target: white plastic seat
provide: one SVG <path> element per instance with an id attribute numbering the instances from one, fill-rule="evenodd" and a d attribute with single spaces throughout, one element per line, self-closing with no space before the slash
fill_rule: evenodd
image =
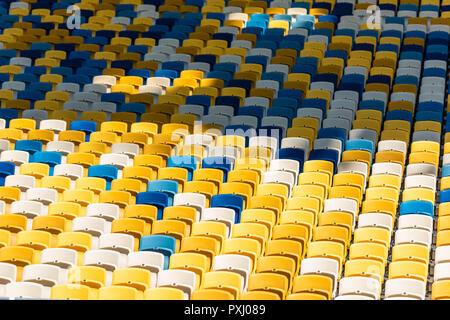
<path id="1" fill-rule="evenodd" d="M 54 189 L 46 188 L 31 188 L 27 190 L 26 195 L 26 200 L 35 201 L 41 202 L 42 204 L 47 206 L 49 204 L 57 201 L 58 192 Z"/>
<path id="2" fill-rule="evenodd" d="M 0 152 L 2 152 L 8 150 L 9 150 L 10 142 L 8 140 L 4 139 L 0 139 Z M 6 124 L 6 120 L 1 118 L 0 119 L 0 129 L 4 129 Z"/>
<path id="3" fill-rule="evenodd" d="M 5 290 L 5 296 L 11 298 L 22 298 L 37 299 L 50 298 L 45 296 L 44 290 L 44 286 L 40 284 L 31 282 L 13 282 L 15 283 L 10 283 L 6 285 Z"/>
<path id="4" fill-rule="evenodd" d="M 16 280 L 17 270 L 17 266 L 13 265 L 14 264 L 0 262 L 0 284 L 4 285 L 8 283 L 15 282 Z"/>
<path id="5" fill-rule="evenodd" d="M 262 182 L 263 183 L 276 183 L 286 185 L 289 189 L 289 195 L 294 185 L 295 181 L 294 177 L 289 172 L 283 171 L 267 171 L 263 173 Z"/>
<path id="6" fill-rule="evenodd" d="M 354 74 L 363 75 L 367 80 L 367 70 L 365 67 L 357 66 L 348 66 L 344 68 L 344 74 L 346 75 L 350 74 Z"/>
<path id="7" fill-rule="evenodd" d="M 46 151 L 53 151 L 58 152 L 65 156 L 74 152 L 74 143 L 69 141 L 49 141 L 46 147 Z"/>
<path id="8" fill-rule="evenodd" d="M 216 146 L 218 147 L 213 147 L 209 152 L 209 156 L 212 157 L 224 157 L 232 159 L 235 161 L 240 155 L 239 149 L 237 147 L 229 146 Z"/>
<path id="9" fill-rule="evenodd" d="M 350 294 L 346 295 L 338 296 L 333 300 L 377 300 L 368 296 L 355 294 Z"/>
<path id="10" fill-rule="evenodd" d="M 327 119 L 335 119 L 333 118 L 340 119 L 345 119 L 352 123 L 354 119 L 354 113 L 352 110 L 346 109 L 333 109 L 335 108 L 328 110 L 327 115 Z"/>
<path id="11" fill-rule="evenodd" d="M 55 91 L 61 91 L 68 92 L 71 94 L 73 94 L 80 91 L 80 85 L 76 83 L 58 83 L 55 88 Z M 83 89 L 84 89 L 87 87 L 85 86 Z"/>
<path id="12" fill-rule="evenodd" d="M 80 165 L 76 164 L 59 164 L 54 167 L 54 176 L 63 176 L 68 177 L 73 181 L 81 177 L 83 177 L 84 168 Z"/>
<path id="13" fill-rule="evenodd" d="M 185 295 L 185 300 L 189 299 L 192 292 L 196 286 L 196 275 L 194 272 L 186 270 L 179 270 L 174 269 L 170 270 L 163 270 L 159 272 L 158 277 L 157 283 L 157 287 L 171 287 L 179 289 L 183 291 Z"/>
<path id="14" fill-rule="evenodd" d="M 259 135 L 260 136 L 256 136 L 250 137 L 249 142 L 249 147 L 258 147 L 269 148 L 271 151 L 272 160 L 274 158 L 278 149 L 278 139 L 274 137 Z"/>
<path id="15" fill-rule="evenodd" d="M 353 129 L 349 131 L 349 135 L 348 140 L 358 139 L 371 140 L 374 144 L 375 147 L 377 143 L 377 133 L 375 130 L 367 129 Z"/>
<path id="16" fill-rule="evenodd" d="M 398 230 L 403 229 L 409 229 L 411 228 L 425 230 L 431 233 L 433 230 L 433 224 L 434 222 L 432 217 L 422 214 L 409 214 L 405 215 L 401 215 L 398 220 Z"/>
<path id="17" fill-rule="evenodd" d="M 26 192 L 29 188 L 34 188 L 35 184 L 35 177 L 28 175 L 10 175 L 5 178 L 5 182 L 4 185 L 6 186 L 19 188 L 22 192 Z"/>
<path id="18" fill-rule="evenodd" d="M 255 129 L 257 128 L 258 124 L 258 118 L 255 116 L 242 115 L 238 115 L 231 118 L 230 126 L 231 125 L 242 125 L 249 126 Z"/>
<path id="19" fill-rule="evenodd" d="M 99 238 L 102 234 L 106 233 L 106 223 L 104 219 L 96 217 L 78 217 L 72 220 L 72 231 L 77 232 L 84 232 L 90 234 L 94 238 Z"/>
<path id="20" fill-rule="evenodd" d="M 139 154 L 139 145 L 132 143 L 113 143 L 111 147 L 111 153 L 118 154 L 122 154 L 127 156 L 131 159 L 132 159 L 137 155 Z"/>
<path id="21" fill-rule="evenodd" d="M 301 261 L 300 275 L 307 274 L 319 274 L 327 276 L 331 278 L 333 282 L 333 294 L 334 296 L 337 286 L 337 282 L 339 270 L 339 266 L 338 261 L 330 258 L 323 258 L 316 257 L 312 258 L 306 258 Z"/>
<path id="22" fill-rule="evenodd" d="M 128 260 L 127 265 L 128 267 L 141 268 L 145 269 L 151 272 L 150 287 L 156 287 L 157 280 L 159 272 L 164 269 L 164 255 L 160 253 L 151 251 L 137 251 L 135 252 L 131 252 L 128 256 Z"/>
<path id="23" fill-rule="evenodd" d="M 428 231 L 420 229 L 414 229 L 411 228 L 407 229 L 398 229 L 395 234 L 395 245 L 409 243 L 414 244 L 418 244 L 426 246 L 430 248 L 432 240 L 432 233 Z"/>
<path id="24" fill-rule="evenodd" d="M 450 245 L 442 245 L 444 246 L 440 246 L 436 247 L 435 252 L 434 258 L 435 260 L 435 265 L 437 265 L 443 263 L 450 263 Z"/>
<path id="25" fill-rule="evenodd" d="M 335 211 L 342 212 L 347 212 L 352 214 L 353 218 L 353 225 L 355 224 L 356 214 L 358 209 L 356 200 L 352 199 L 342 198 L 334 198 L 332 199 L 327 199 L 324 201 L 324 205 L 323 212 Z"/>
<path id="26" fill-rule="evenodd" d="M 378 143 L 378 151 L 398 151 L 403 153 L 406 154 L 407 148 L 406 144 L 404 141 L 396 140 L 383 140 Z"/>
<path id="27" fill-rule="evenodd" d="M 370 227 L 374 227 L 383 228 L 389 230 L 391 233 L 393 224 L 393 219 L 390 215 L 382 213 L 370 212 L 371 213 L 366 213 L 358 215 L 358 228 Z"/>
<path id="28" fill-rule="evenodd" d="M 89 250 L 85 252 L 83 265 L 88 266 L 93 266 L 100 267 L 106 270 L 106 285 L 110 285 L 112 281 L 112 272 L 119 267 L 120 254 L 115 251 L 103 249 L 96 250 Z"/>
<path id="29" fill-rule="evenodd" d="M 63 104 L 63 110 L 66 110 L 75 111 L 78 113 L 87 112 L 85 111 L 90 111 L 90 106 L 88 102 L 78 101 L 68 101 Z"/>
<path id="30" fill-rule="evenodd" d="M 134 249 L 134 238 L 132 235 L 121 233 L 107 233 L 100 236 L 98 244 L 98 248 L 105 250 L 114 251 L 118 253 L 119 257 L 118 264 L 120 268 L 127 267 L 128 255 L 132 253 Z"/>
<path id="31" fill-rule="evenodd" d="M 267 48 L 251 48 L 247 53 L 248 56 L 252 55 L 265 56 L 270 60 L 272 57 L 272 50 Z"/>
<path id="32" fill-rule="evenodd" d="M 17 167 L 24 163 L 28 163 L 29 161 L 29 153 L 25 151 L 19 150 L 4 150 L 0 155 L 0 161 L 10 162 L 14 163 Z"/>
<path id="33" fill-rule="evenodd" d="M 86 216 L 89 217 L 98 217 L 108 222 L 112 222 L 114 220 L 119 218 L 119 209 L 120 209 L 118 205 L 110 203 L 91 203 L 93 204 L 89 204 L 86 208 Z"/>
<path id="34" fill-rule="evenodd" d="M 47 287 L 51 287 L 58 284 L 60 280 L 60 275 L 61 269 L 55 265 L 45 264 L 32 264 L 24 267 L 23 272 L 23 281 L 37 283 Z"/>
<path id="35" fill-rule="evenodd" d="M 368 171 L 368 167 L 367 163 L 356 161 L 343 161 L 338 164 L 338 173 L 357 173 L 363 175 L 366 180 L 367 180 Z"/>
<path id="36" fill-rule="evenodd" d="M 100 157 L 100 164 L 103 165 L 111 165 L 116 167 L 120 170 L 122 170 L 129 165 L 129 159 L 127 155 L 123 154 L 114 153 L 111 153 L 107 154 L 102 154 Z M 119 175 L 118 173 L 118 177 L 120 177 Z"/>
<path id="37" fill-rule="evenodd" d="M 108 91 L 108 89 L 106 85 L 98 83 L 94 84 L 87 84 L 83 87 L 83 91 L 86 92 L 88 92 L 96 94 L 96 96 L 99 94 L 107 93 Z M 101 102 L 96 99 L 96 101 L 91 101 L 92 103 Z M 74 96 L 75 98 L 75 95 Z"/>
<path id="38" fill-rule="evenodd" d="M 198 119 L 203 116 L 204 112 L 204 106 L 200 105 L 187 104 L 179 106 L 178 113 L 181 114 L 192 114 L 196 116 L 197 118 Z"/>
<path id="39" fill-rule="evenodd" d="M 346 90 L 338 90 L 336 91 L 335 91 L 333 99 L 342 99 L 351 100 L 355 102 L 358 102 L 359 96 L 357 92 L 356 91 Z"/>
<path id="40" fill-rule="evenodd" d="M 37 201 L 29 201 L 24 200 L 20 201 L 15 201 L 11 203 L 10 212 L 12 214 L 18 214 L 23 215 L 30 219 L 32 219 L 35 217 L 40 216 L 44 214 L 44 207 L 42 203 Z"/>
<path id="41" fill-rule="evenodd" d="M 264 108 L 266 110 L 269 108 L 270 104 L 270 102 L 268 98 L 262 97 L 246 97 L 244 101 L 243 107 L 244 106 L 260 106 Z"/>
<path id="42" fill-rule="evenodd" d="M 363 93 L 362 100 L 378 100 L 383 101 L 384 105 L 385 107 L 387 103 L 387 96 L 385 92 L 372 91 L 368 91 Z"/>
<path id="43" fill-rule="evenodd" d="M 401 164 L 397 163 L 389 162 L 379 162 L 381 163 L 377 163 L 373 164 L 372 169 L 372 175 L 381 174 L 391 174 L 396 175 L 400 177 L 402 177 L 402 168 Z"/>
<path id="44" fill-rule="evenodd" d="M 412 136 L 412 142 L 419 141 L 433 141 L 439 143 L 440 143 L 440 140 L 441 136 L 439 132 L 429 131 L 415 131 Z"/>
<path id="45" fill-rule="evenodd" d="M 450 278 L 450 262 L 439 262 L 441 263 L 437 263 L 434 267 L 434 282 L 441 280 L 449 280 Z"/>
<path id="46" fill-rule="evenodd" d="M 235 217 L 235 212 L 234 210 L 229 208 L 215 207 L 216 208 L 205 208 L 202 215 L 202 220 L 212 220 L 224 223 L 227 227 L 227 232 L 228 238 L 231 237 L 231 233 L 233 225 L 234 225 Z"/>
<path id="47" fill-rule="evenodd" d="M 305 160 L 306 162 L 307 158 L 309 151 L 310 146 L 309 145 L 309 140 L 305 138 L 299 137 L 287 137 L 282 139 L 281 144 L 281 148 L 295 148 L 299 149 L 304 150 L 305 154 Z"/>
<path id="48" fill-rule="evenodd" d="M 321 124 L 323 115 L 322 110 L 317 108 L 299 108 L 297 111 L 297 117 L 310 117 L 317 118 L 319 121 L 319 129 L 321 128 Z"/>
<path id="49" fill-rule="evenodd" d="M 193 207 L 197 210 L 198 216 L 197 214 L 196 221 L 197 221 L 201 220 L 203 211 L 206 205 L 206 196 L 202 194 L 196 193 L 179 193 L 174 196 L 173 202 L 173 206 L 188 206 Z"/>
<path id="50" fill-rule="evenodd" d="M 241 283 L 241 291 L 245 292 L 247 285 L 247 281 L 252 269 L 252 262 L 250 258 L 246 256 L 237 254 L 221 254 L 223 255 L 218 255 L 214 257 L 213 264 L 213 271 L 229 271 L 237 273 L 242 276 L 243 281 Z"/>
<path id="51" fill-rule="evenodd" d="M 420 175 L 415 176 L 411 175 L 412 176 L 408 176 L 405 178 L 404 189 L 413 188 L 427 188 L 433 190 L 435 193 L 436 189 L 436 178 L 432 176 L 428 176 Z"/>
<path id="52" fill-rule="evenodd" d="M 42 129 L 52 130 L 53 131 L 57 134 L 62 131 L 65 131 L 67 126 L 67 125 L 66 121 L 62 120 L 50 119 L 46 120 L 42 120 L 39 125 L 39 128 Z"/>
<path id="53" fill-rule="evenodd" d="M 147 78 L 147 85 L 153 85 L 161 87 L 165 89 L 165 88 L 170 87 L 171 83 L 171 81 L 169 78 L 163 77 L 149 77 L 151 78 Z"/>
<path id="54" fill-rule="evenodd" d="M 64 269 L 68 270 L 77 265 L 77 251 L 72 249 L 64 248 L 49 248 L 43 250 L 41 254 L 41 259 L 40 263 L 45 264 L 49 264 L 57 266 Z"/>
<path id="55" fill-rule="evenodd" d="M 425 300 L 426 289 L 425 284 L 423 281 L 415 279 L 406 279 L 399 278 L 395 279 L 388 279 L 385 284 L 385 298 L 402 297 L 409 297 L 416 298 L 421 300 Z"/>
<path id="56" fill-rule="evenodd" d="M 270 162 L 269 167 L 269 171 L 283 171 L 290 172 L 293 176 L 295 180 L 295 185 L 297 182 L 299 171 L 299 166 L 300 166 L 298 161 L 290 159 L 274 159 Z"/>
<path id="57" fill-rule="evenodd" d="M 339 152 L 339 160 L 341 155 L 343 146 L 342 145 L 342 141 L 338 139 L 328 138 L 319 138 L 315 140 L 314 139 L 314 144 L 313 149 L 328 149 L 335 150 Z"/>
<path id="58" fill-rule="evenodd" d="M 406 176 L 425 175 L 436 177 L 437 172 L 437 168 L 433 165 L 432 164 L 420 163 L 416 163 L 414 164 L 408 164 L 406 168 Z"/>
<path id="59" fill-rule="evenodd" d="M 356 276 L 349 277 L 344 277 L 340 279 L 339 286 L 339 295 L 342 296 L 355 294 L 362 295 L 378 300 L 379 299 L 380 285 L 379 281 L 373 278 Z"/>
<path id="60" fill-rule="evenodd" d="M 281 127 L 282 129 L 282 135 L 284 136 L 286 131 L 288 128 L 289 124 L 288 119 L 287 117 L 275 116 L 266 116 L 261 119 L 261 126 L 277 127 Z"/>

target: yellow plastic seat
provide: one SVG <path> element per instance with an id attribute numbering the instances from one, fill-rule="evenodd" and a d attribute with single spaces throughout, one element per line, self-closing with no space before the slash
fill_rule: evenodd
<path id="1" fill-rule="evenodd" d="M 293 285 L 292 293 L 310 293 L 323 295 L 327 299 L 325 300 L 330 300 L 332 295 L 333 287 L 333 282 L 331 278 L 327 276 L 315 274 L 304 274 L 294 278 Z"/>
<path id="2" fill-rule="evenodd" d="M 159 287 L 157 288 L 151 288 L 146 290 L 144 295 L 144 299 L 147 300 L 184 300 L 184 293 L 182 290 L 174 288 L 166 287 Z"/>
<path id="3" fill-rule="evenodd" d="M 69 300 L 88 300 L 92 294 L 90 292 L 90 287 L 84 285 L 76 284 L 72 284 L 66 283 L 68 284 L 60 284 L 56 285 L 51 288 L 51 292 L 50 299 Z"/>
<path id="4" fill-rule="evenodd" d="M 235 298 L 233 299 L 238 299 L 241 291 L 242 291 L 241 277 L 239 274 L 229 271 L 214 271 L 205 273 L 203 281 L 200 289 L 213 289 L 222 290 L 227 292 L 231 294 Z"/>

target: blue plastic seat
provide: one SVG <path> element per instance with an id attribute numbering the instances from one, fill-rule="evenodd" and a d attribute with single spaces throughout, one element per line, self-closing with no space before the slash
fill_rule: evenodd
<path id="1" fill-rule="evenodd" d="M 168 206 L 172 206 L 174 197 L 178 192 L 178 182 L 173 180 L 158 179 L 160 180 L 155 180 L 149 181 L 147 188 L 148 193 L 149 192 L 162 192 L 167 194 L 168 196 Z"/>
<path id="2" fill-rule="evenodd" d="M 215 156 L 210 156 L 212 157 L 206 157 L 202 159 L 202 168 L 207 168 L 218 169 L 222 171 L 223 171 L 224 175 L 223 176 L 223 183 L 227 182 L 227 177 L 228 173 L 231 169 L 234 162 L 235 161 L 231 158 Z"/>
<path id="3" fill-rule="evenodd" d="M 214 70 L 207 74 L 209 75 L 212 72 L 226 72 L 230 74 L 230 75 L 226 76 L 226 79 L 222 79 L 227 82 L 233 77 L 230 76 L 236 72 L 236 68 L 237 68 L 236 64 L 229 62 L 222 62 L 220 63 L 216 63 L 214 66 Z M 211 78 L 213 77 L 209 77 L 207 78 Z"/>
<path id="4" fill-rule="evenodd" d="M 413 201 L 405 201 L 400 204 L 400 215 L 413 214 L 420 214 L 427 215 L 433 217 L 434 213 L 433 203 L 426 201 L 415 200 Z"/>
<path id="5" fill-rule="evenodd" d="M 440 203 L 450 202 L 450 189 L 444 189 L 446 190 L 441 190 L 440 193 Z"/>
<path id="6" fill-rule="evenodd" d="M 101 178 L 106 180 L 106 190 L 110 190 L 111 186 L 111 181 L 117 179 L 118 172 L 118 168 L 112 165 L 93 165 L 88 168 L 88 177 L 96 177 Z"/>
<path id="7" fill-rule="evenodd" d="M 72 121 L 70 125 L 70 130 L 76 130 L 85 132 L 86 136 L 86 141 L 89 141 L 89 138 L 91 133 L 96 131 L 97 127 L 97 126 L 96 122 L 92 121 L 80 120 L 76 120 L 78 121 Z"/>
<path id="8" fill-rule="evenodd" d="M 231 106 L 233 107 L 235 111 L 234 114 L 238 113 L 237 112 L 237 108 L 239 108 L 240 104 L 240 98 L 235 96 L 218 96 L 215 101 L 215 105 L 224 105 Z"/>
<path id="9" fill-rule="evenodd" d="M 423 102 L 420 102 L 417 107 L 417 111 L 419 112 L 422 111 L 427 112 L 427 111 L 440 113 L 441 115 L 443 112 L 443 104 L 439 102 L 431 101 L 427 101 Z M 450 122 L 446 122 L 449 123 L 450 125 Z"/>
<path id="10" fill-rule="evenodd" d="M 189 156 L 177 155 L 178 156 L 173 156 L 169 157 L 167 163 L 167 167 L 177 167 L 186 169 L 188 172 L 188 181 L 191 181 L 193 177 L 193 171 L 197 169 L 198 165 L 198 163 L 197 158 L 193 156 Z"/>
<path id="11" fill-rule="evenodd" d="M 402 120 L 409 121 L 411 124 L 413 118 L 412 114 L 410 111 L 402 110 L 391 110 L 386 113 L 386 121 L 391 120 Z"/>
<path id="12" fill-rule="evenodd" d="M 374 153 L 374 146 L 373 141 L 369 140 L 361 139 L 353 139 L 351 140 L 347 140 L 345 143 L 345 150 L 362 150 L 369 151 L 372 155 L 373 157 Z"/>
<path id="13" fill-rule="evenodd" d="M 284 81 L 285 76 L 283 73 L 277 72 L 265 72 L 261 74 L 261 80 L 272 80 L 276 81 L 280 84 L 280 88 L 281 87 Z"/>
<path id="14" fill-rule="evenodd" d="M 143 204 L 152 205 L 156 207 L 157 207 L 158 211 L 157 212 L 157 220 L 161 220 L 163 217 L 163 209 L 169 205 L 169 196 L 167 193 L 161 192 L 152 191 L 148 191 L 146 192 L 141 192 L 137 194 L 136 199 L 136 204 Z"/>
<path id="15" fill-rule="evenodd" d="M 15 119 L 18 118 L 18 110 L 16 109 L 4 108 L 0 108 L 0 118 L 5 119 L 6 123 L 6 127 L 9 127 L 9 123 L 11 119 Z"/>
<path id="16" fill-rule="evenodd" d="M 347 133 L 345 129 L 339 128 L 323 128 L 319 130 L 318 134 L 318 138 L 332 138 L 341 140 L 342 144 L 340 145 L 344 146 L 347 135 Z"/>
<path id="17" fill-rule="evenodd" d="M 323 115 L 326 113 L 327 106 L 327 102 L 325 99 L 315 98 L 307 98 L 302 101 L 302 108 L 314 108 L 319 109 L 321 110 Z"/>
<path id="18" fill-rule="evenodd" d="M 15 174 L 15 164 L 11 162 L 6 162 L 2 161 L 1 163 L 0 161 L 0 186 L 4 186 L 6 176 L 13 175 Z"/>
<path id="19" fill-rule="evenodd" d="M 335 175 L 337 171 L 337 166 L 339 162 L 339 153 L 337 150 L 331 149 L 314 149 L 310 151 L 308 160 L 319 160 L 328 161 L 333 163 L 334 173 Z"/>
<path id="20" fill-rule="evenodd" d="M 50 176 L 53 175 L 53 170 L 55 165 L 61 164 L 61 161 L 62 157 L 61 153 L 53 151 L 38 151 L 37 153 L 36 151 L 32 157 L 32 161 L 31 162 L 43 163 L 49 165 L 50 168 L 49 173 Z"/>
<path id="21" fill-rule="evenodd" d="M 288 125 L 290 128 L 292 124 L 292 120 L 296 117 L 296 113 L 292 108 L 286 107 L 270 107 L 267 112 L 267 116 L 273 116 L 284 117 L 288 119 Z"/>
<path id="22" fill-rule="evenodd" d="M 139 251 L 151 251 L 160 253 L 164 255 L 164 269 L 169 269 L 169 260 L 171 255 L 175 253 L 176 247 L 176 241 L 173 237 L 165 235 L 147 235 L 140 238 L 139 247 Z"/>
<path id="23" fill-rule="evenodd" d="M 263 73 L 268 63 L 268 57 L 258 55 L 260 56 L 247 56 L 245 59 L 245 63 L 251 63 L 258 64 L 262 65 L 263 69 Z"/>
<path id="24" fill-rule="evenodd" d="M 443 165 L 442 168 L 442 177 L 445 177 L 450 176 L 450 165 Z"/>
<path id="25" fill-rule="evenodd" d="M 385 105 L 383 101 L 379 100 L 369 99 L 371 100 L 364 100 L 360 101 L 358 108 L 360 110 L 378 110 L 384 114 L 385 110 Z"/>
<path id="26" fill-rule="evenodd" d="M 293 111 L 297 111 L 297 100 L 294 98 L 282 97 L 278 97 L 280 98 L 275 98 L 272 103 L 272 108 L 279 107 L 284 107 L 292 109 Z M 303 102 L 306 100 L 307 100 L 306 98 Z"/>
<path id="27" fill-rule="evenodd" d="M 416 114 L 415 122 L 416 121 L 433 121 L 437 122 L 442 123 L 442 113 L 430 111 L 418 111 Z"/>
<path id="28" fill-rule="evenodd" d="M 209 96 L 203 95 L 192 95 L 186 97 L 186 104 L 192 104 L 201 105 L 207 108 L 211 105 L 211 99 Z"/>
<path id="29" fill-rule="evenodd" d="M 125 103 L 120 105 L 118 108 L 117 112 L 128 112 L 135 113 L 137 116 L 137 120 L 139 123 L 140 119 L 140 116 L 144 113 L 146 112 L 146 105 L 142 103 L 128 102 L 130 103 Z"/>
<path id="30" fill-rule="evenodd" d="M 114 92 L 116 93 L 106 93 L 102 94 L 101 99 L 102 102 L 112 102 L 117 104 L 121 104 L 125 103 L 125 94 L 118 92 Z"/>
<path id="31" fill-rule="evenodd" d="M 246 96 L 248 96 L 253 85 L 251 80 L 241 79 L 233 79 L 228 82 L 227 87 L 231 87 L 244 88 L 246 91 Z"/>
<path id="32" fill-rule="evenodd" d="M 304 171 L 303 170 L 303 166 L 305 159 L 305 154 L 304 150 L 296 148 L 281 148 L 277 150 L 276 158 L 283 159 L 289 159 L 298 161 L 299 163 L 300 172 Z"/>
<path id="33" fill-rule="evenodd" d="M 20 140 L 15 143 L 15 150 L 19 150 L 28 152 L 31 156 L 32 155 L 37 152 L 42 151 L 42 142 L 37 140 Z"/>
<path id="34" fill-rule="evenodd" d="M 293 98 L 297 100 L 297 107 L 300 106 L 300 105 L 302 101 L 303 93 L 301 90 L 297 89 L 280 89 L 278 92 L 278 97 L 280 97 Z"/>
<path id="35" fill-rule="evenodd" d="M 265 115 L 265 111 L 264 107 L 258 106 L 243 106 L 245 107 L 240 107 L 238 110 L 238 115 L 243 115 L 254 116 L 258 118 L 258 126 L 260 126 L 261 122 L 261 120 L 264 116 Z"/>
<path id="36" fill-rule="evenodd" d="M 238 195 L 230 194 L 218 194 L 211 197 L 211 208 L 218 207 L 229 208 L 234 210 L 235 212 L 235 223 L 240 223 L 240 218 L 241 212 L 243 209 L 243 205 L 244 201 L 242 196 Z"/>

